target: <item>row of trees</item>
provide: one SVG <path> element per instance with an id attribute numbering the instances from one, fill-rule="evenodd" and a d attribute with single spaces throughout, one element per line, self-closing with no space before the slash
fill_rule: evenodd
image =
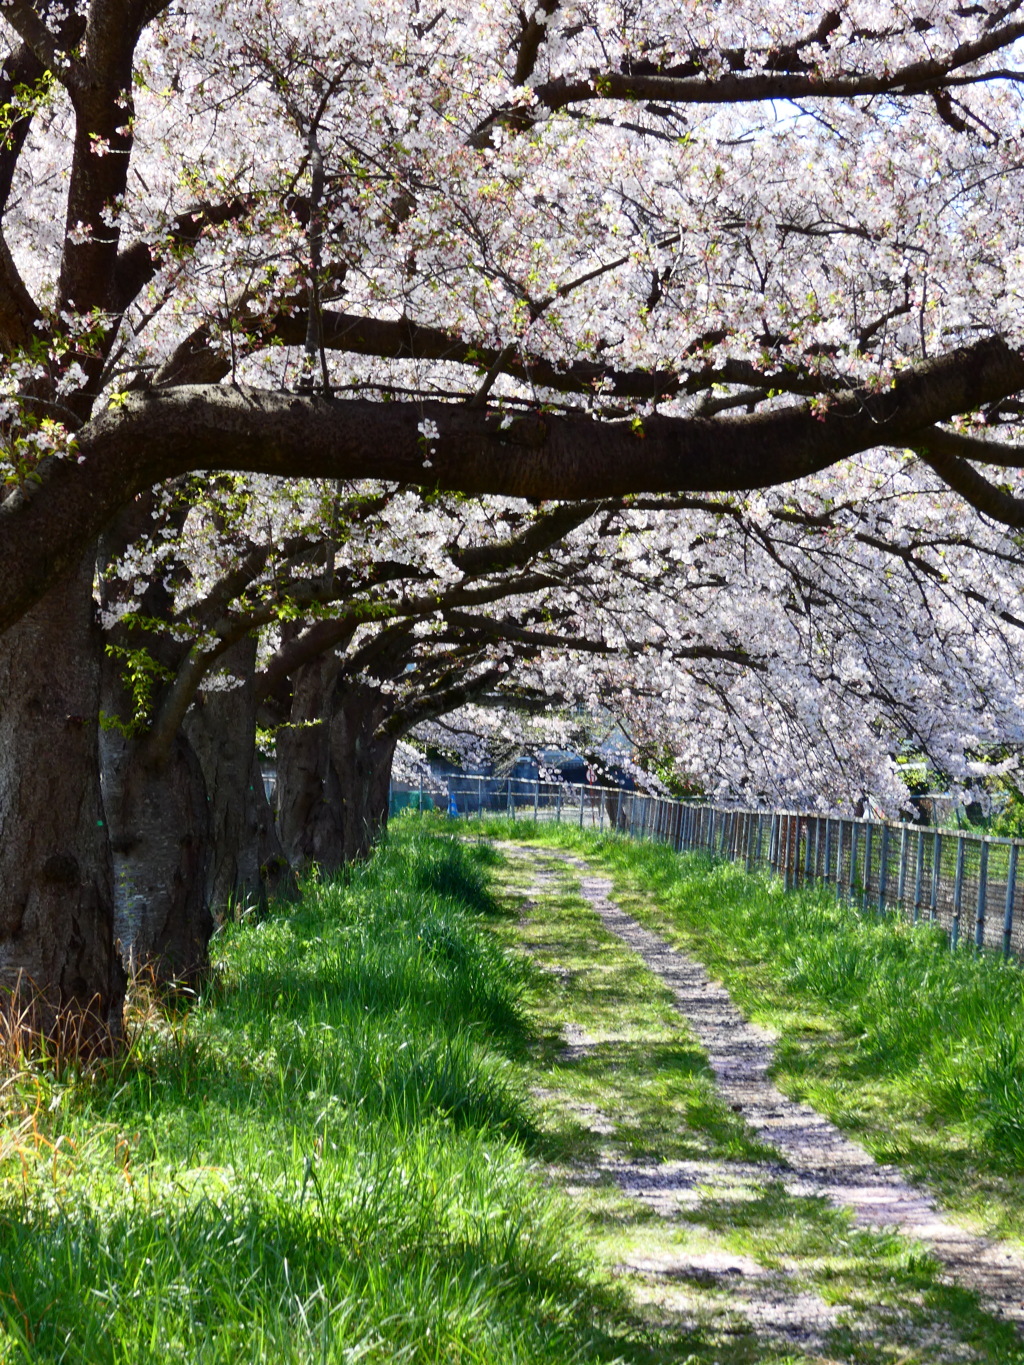
<path id="1" fill-rule="evenodd" d="M 10 988 L 32 979 L 44 1024 L 66 1011 L 117 1021 L 123 982 L 114 923 L 181 969 L 202 963 L 210 901 L 285 860 L 346 858 L 362 849 L 393 744 L 433 715 L 511 690 L 531 708 L 613 697 L 640 737 L 677 746 L 684 771 L 733 793 L 803 792 L 836 802 L 865 773 L 878 788 L 899 741 L 936 752 L 951 773 L 1017 739 L 1016 650 L 1021 388 L 1020 2 L 882 4 L 672 5 L 336 3 L 0 0 L 0 435 L 0 972 Z M 283 808 L 278 832 L 258 808 L 251 739 L 259 712 L 279 729 Z"/>
<path id="2" fill-rule="evenodd" d="M 644 752 L 661 755 L 690 785 L 724 799 L 844 807 L 869 790 L 896 812 L 907 798 L 893 754 L 908 746 L 966 785 L 982 756 L 1012 754 L 1022 741 L 1017 634 L 1024 624 L 1017 548 L 980 524 L 953 534 L 949 501 L 937 486 L 860 488 L 867 466 L 841 500 L 833 479 L 761 500 L 647 498 L 532 507 L 509 500 L 469 501 L 366 483 L 356 488 L 223 477 L 212 483 L 186 479 L 136 502 L 102 541 L 97 628 L 102 650 L 99 723 L 103 811 L 113 857 L 115 938 L 123 956 L 178 979 L 203 972 L 212 925 L 211 908 L 289 890 L 293 872 L 314 864 L 327 871 L 365 855 L 385 820 L 392 761 L 400 740 L 438 741 L 426 723 L 443 719 L 473 744 L 487 731 L 479 706 L 526 713 L 535 749 L 565 729 L 565 714 L 614 715 Z M 278 821 L 267 807 L 257 754 L 257 727 L 277 737 Z"/>

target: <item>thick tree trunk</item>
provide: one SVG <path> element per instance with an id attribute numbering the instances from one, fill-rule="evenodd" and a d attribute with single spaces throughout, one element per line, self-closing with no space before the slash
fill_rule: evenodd
<path id="1" fill-rule="evenodd" d="M 367 856 L 387 822 L 389 784 L 396 739 L 377 733 L 392 711 L 389 697 L 373 688 L 338 680 L 333 663 L 318 661 L 298 671 L 295 679 L 291 724 L 278 733 L 278 819 L 283 847 L 295 867 L 301 869 L 316 865 L 325 873 Z"/>
<path id="2" fill-rule="evenodd" d="M 338 670 L 337 661 L 330 656 L 323 656 L 295 671 L 289 723 L 278 730 L 276 755 L 278 831 L 283 849 L 292 867 L 301 872 L 315 865 L 328 870 L 340 864 L 340 799 L 329 751 L 329 705 Z"/>
<path id="3" fill-rule="evenodd" d="M 341 794 L 341 810 L 343 863 L 368 857 L 374 844 L 386 828 L 389 810 L 390 779 L 397 739 L 381 733 L 381 725 L 391 714 L 390 698 L 370 688 L 355 686 L 338 695 L 330 729 L 331 760 Z"/>
<path id="4" fill-rule="evenodd" d="M 147 747 L 147 735 L 129 736 L 108 721 L 101 737 L 103 790 L 114 860 L 115 882 L 114 935 L 129 971 L 151 970 L 158 981 L 196 981 L 208 964 L 208 945 L 214 927 L 209 907 L 210 851 L 210 819 L 205 784 L 199 762 L 183 733 L 176 736 L 167 754 L 155 760 Z M 106 660 L 103 670 L 104 711 L 124 724 L 130 719 L 130 704 L 125 695 L 117 661 Z"/>
<path id="5" fill-rule="evenodd" d="M 254 692 L 256 640 L 245 639 L 224 656 L 223 666 L 239 683 L 226 692 L 214 692 L 198 698 L 186 717 L 184 729 L 201 763 L 209 797 L 213 844 L 211 903 L 215 913 L 235 908 L 265 907 L 270 898 L 294 899 L 297 893 L 294 874 L 283 851 L 265 789 L 256 749 L 256 706 Z"/>
<path id="6" fill-rule="evenodd" d="M 20 622 L 0 638 L 0 982 L 4 1006 L 28 1011 L 24 1021 L 71 1045 L 100 1046 L 120 1035 L 125 978 L 113 939 L 113 869 L 101 795 L 98 752 L 99 677 L 101 642 L 93 617 L 91 556 L 71 580 L 50 591 Z"/>

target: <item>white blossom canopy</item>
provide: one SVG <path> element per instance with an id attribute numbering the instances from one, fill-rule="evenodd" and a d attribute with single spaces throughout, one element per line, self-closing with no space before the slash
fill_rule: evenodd
<path id="1" fill-rule="evenodd" d="M 803 478 L 868 448 L 911 449 L 986 513 L 1019 526 L 1022 220 L 1020 0 L 956 3 L 714 4 L 461 3 L 100 0 L 81 4 L 0 2 L 0 207 L 0 347 L 6 497 L 0 508 L 0 605 L 8 623 L 73 564 L 126 498 L 184 470 L 228 468 L 335 478 L 365 477 L 532 498 L 602 497 L 640 491 L 745 491 Z"/>

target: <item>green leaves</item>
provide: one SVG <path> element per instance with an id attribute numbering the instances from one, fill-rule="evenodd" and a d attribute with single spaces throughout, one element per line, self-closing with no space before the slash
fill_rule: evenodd
<path id="1" fill-rule="evenodd" d="M 122 660 L 125 685 L 130 694 L 132 706 L 132 715 L 127 721 L 102 711 L 100 722 L 104 729 L 116 729 L 128 738 L 144 733 L 151 717 L 153 697 L 159 683 L 173 679 L 173 671 L 158 662 L 145 646 L 131 647 L 111 643 L 104 648 L 108 656 Z"/>

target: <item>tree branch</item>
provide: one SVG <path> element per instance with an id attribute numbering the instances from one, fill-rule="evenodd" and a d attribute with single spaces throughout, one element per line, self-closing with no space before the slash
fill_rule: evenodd
<path id="1" fill-rule="evenodd" d="M 77 457 L 42 461 L 33 482 L 18 488 L 0 507 L 0 629 L 14 620 L 52 584 L 72 569 L 121 504 L 154 483 L 190 471 L 241 470 L 285 476 L 381 480 L 543 500 L 603 499 L 633 493 L 739 491 L 791 482 L 872 446 L 907 447 L 928 427 L 1024 388 L 1024 358 L 997 339 L 987 339 L 901 371 L 888 388 L 853 390 L 820 411 L 805 403 L 763 412 L 708 419 L 654 416 L 637 431 L 627 422 L 595 422 L 580 416 L 541 414 L 513 420 L 454 404 L 347 401 L 214 386 L 180 387 L 130 395 L 80 430 Z M 423 467 L 420 425 L 428 416 L 439 428 L 429 474 Z"/>
<path id="2" fill-rule="evenodd" d="M 976 471 L 964 460 L 954 455 L 947 455 L 936 448 L 922 446 L 916 453 L 952 488 L 976 509 L 994 520 L 1014 529 L 1024 529 L 1024 500 L 997 488 Z"/>

